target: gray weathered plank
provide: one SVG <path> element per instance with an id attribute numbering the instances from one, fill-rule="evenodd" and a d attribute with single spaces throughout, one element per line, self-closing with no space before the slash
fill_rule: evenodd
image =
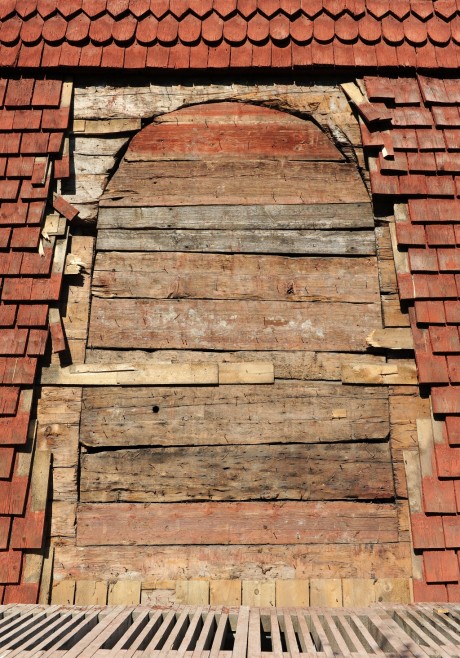
<path id="1" fill-rule="evenodd" d="M 312 302 L 272 302 L 239 300 L 181 300 L 109 299 L 94 298 L 92 303 L 88 344 L 92 347 L 119 348 L 233 350 L 237 347 L 242 350 L 259 350 L 286 349 L 314 351 L 366 351 L 366 338 L 372 330 L 381 327 L 379 303 L 367 304 Z"/>
<path id="2" fill-rule="evenodd" d="M 277 256 L 227 255 L 186 253 L 116 252 L 97 253 L 94 269 L 92 293 L 99 297 L 114 297 L 172 299 L 188 298 L 205 299 L 245 299 L 298 301 L 361 302 L 371 303 L 380 300 L 376 258 L 293 258 Z"/>
<path id="3" fill-rule="evenodd" d="M 249 253 L 319 255 L 373 255 L 375 251 L 375 239 L 373 231 L 327 231 L 305 230 L 177 230 L 149 229 L 142 230 L 132 229 L 100 229 L 97 238 L 97 249 L 108 251 L 142 251 L 185 252 Z"/>
<path id="4" fill-rule="evenodd" d="M 389 542 L 398 540 L 397 518 L 394 505 L 353 502 L 293 502 L 287 501 L 279 503 L 255 502 L 221 503 L 164 503 L 152 504 L 130 503 L 83 503 L 78 506 L 77 544 L 81 546 L 160 545 L 192 545 L 229 544 L 234 545 L 343 543 L 348 544 Z"/>
<path id="5" fill-rule="evenodd" d="M 209 500 L 292 500 L 391 499 L 394 495 L 391 461 L 388 443 L 350 443 L 346 444 L 302 445 L 253 445 L 198 447 L 150 448 L 110 451 L 82 454 L 80 473 L 80 501 L 85 502 L 171 502 Z"/>
<path id="6" fill-rule="evenodd" d="M 98 447 L 209 445 L 277 443 L 306 443 L 352 441 L 387 438 L 389 428 L 387 389 L 383 387 L 362 387 L 325 383 L 284 382 L 278 381 L 271 387 L 262 387 L 257 385 L 206 387 L 165 387 L 84 389 L 80 439 L 84 445 Z"/>
<path id="7" fill-rule="evenodd" d="M 247 230 L 262 229 L 266 230 L 345 229 L 354 229 L 373 228 L 374 220 L 370 201 L 369 202 L 351 203 L 288 205 L 257 205 L 235 206 L 230 205 L 145 207 L 101 208 L 98 221 L 98 228 L 103 229 L 117 228 L 138 229 L 172 229 Z"/>

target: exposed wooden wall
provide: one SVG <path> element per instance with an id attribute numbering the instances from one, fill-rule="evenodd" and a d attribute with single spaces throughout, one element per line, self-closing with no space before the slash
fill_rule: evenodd
<path id="1" fill-rule="evenodd" d="M 137 134 L 100 200 L 94 269 L 82 276 L 92 292 L 86 363 L 95 367 L 153 366 L 157 363 L 272 362 L 275 373 L 275 383 L 208 386 L 149 386 L 85 387 L 72 398 L 80 409 L 77 454 L 79 478 L 71 467 L 75 454 L 62 456 L 63 467 L 57 471 L 53 533 L 56 538 L 55 578 L 144 581 L 143 590 L 178 591 L 174 583 L 196 578 L 261 582 L 301 579 L 327 579 L 342 592 L 341 579 L 409 578 L 411 570 L 407 507 L 402 451 L 412 439 L 416 414 L 425 413 L 414 388 L 365 385 L 366 377 L 356 376 L 354 383 L 341 383 L 344 370 L 358 365 L 380 369 L 388 364 L 384 351 L 369 350 L 367 338 L 373 330 L 407 324 L 397 301 L 390 239 L 386 225 L 376 226 L 368 193 L 350 148 L 339 150 L 316 123 L 258 106 L 238 103 L 213 103 L 166 114 Z M 76 152 L 82 184 L 107 174 L 93 174 L 84 141 L 98 143 L 101 172 L 115 162 L 89 115 L 74 128 L 80 130 Z M 356 122 L 350 113 L 346 130 L 360 155 Z M 115 116 L 118 110 L 98 108 L 96 96 L 91 112 Z M 83 361 L 77 336 L 71 346 L 77 363 Z M 42 406 L 44 416 L 53 401 L 47 388 Z M 81 322 L 74 325 L 75 336 L 86 332 Z"/>

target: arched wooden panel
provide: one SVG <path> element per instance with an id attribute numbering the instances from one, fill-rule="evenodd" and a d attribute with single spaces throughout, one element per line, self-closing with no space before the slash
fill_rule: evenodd
<path id="1" fill-rule="evenodd" d="M 100 209 L 89 336 L 88 358 L 103 364 L 115 359 L 120 363 L 197 362 L 273 361 L 276 379 L 274 385 L 163 386 L 86 389 L 79 438 L 89 451 L 82 456 L 77 541 L 83 546 L 122 544 L 125 518 L 133 520 L 129 544 L 186 545 L 226 544 L 284 545 L 330 543 L 396 542 L 397 522 L 388 438 L 389 427 L 387 390 L 341 385 L 340 365 L 376 358 L 366 355 L 368 333 L 382 326 L 373 219 L 368 194 L 355 164 L 348 161 L 316 124 L 275 110 L 238 103 L 217 103 L 187 108 L 161 117 L 134 137 L 105 194 Z M 339 526 L 344 513 L 354 515 L 363 533 L 344 532 Z M 288 520 L 286 505 L 290 505 L 292 529 L 279 534 L 274 519 Z M 184 518 L 188 508 L 193 510 L 191 525 L 200 527 L 194 535 Z M 306 532 L 298 530 L 309 513 L 314 519 Z M 174 539 L 164 528 L 174 522 Z M 242 516 L 246 525 L 243 533 L 237 532 Z M 379 499 L 378 507 L 362 502 Z M 332 528 L 326 534 L 321 522 Z"/>
<path id="2" fill-rule="evenodd" d="M 203 105 L 174 112 L 141 131 L 132 141 L 124 159 L 105 192 L 102 205 L 121 207 L 137 206 L 239 204 L 278 204 L 331 203 L 368 201 L 368 197 L 354 165 L 344 162 L 344 157 L 317 125 L 288 114 L 258 106 L 227 102 Z"/>

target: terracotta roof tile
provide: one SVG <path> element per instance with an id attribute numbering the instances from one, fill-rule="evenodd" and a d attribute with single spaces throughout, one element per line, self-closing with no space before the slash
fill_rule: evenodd
<path id="1" fill-rule="evenodd" d="M 443 551 L 424 551 L 423 558 L 425 576 L 428 583 L 439 583 L 458 582 L 459 576 L 459 567 L 457 557 L 455 551 L 451 550 Z"/>
<path id="2" fill-rule="evenodd" d="M 59 4 L 54 0 L 20 0 L 24 3 L 20 12 L 14 2 L 0 13 L 0 37 L 2 62 L 6 66 L 52 67 L 59 66 L 99 66 L 102 59 L 105 66 L 139 68 L 177 68 L 202 67 L 204 46 L 221 48 L 211 54 L 212 66 L 257 67 L 268 60 L 265 40 L 290 47 L 274 53 L 269 65 L 287 68 L 329 63 L 334 66 L 441 67 L 457 68 L 456 39 L 460 39 L 460 19 L 458 8 L 451 3 L 437 4 L 438 10 L 433 12 L 433 2 L 400 2 L 396 4 L 381 0 L 339 2 L 335 0 L 266 0 L 262 3 L 255 0 L 155 0 L 72 0 Z M 126 57 L 100 57 L 94 46 L 109 46 L 127 47 Z M 315 46 L 332 44 L 332 48 L 322 48 L 306 53 L 291 45 L 309 43 L 312 38 Z M 139 46 L 155 48 L 158 39 L 159 44 L 171 49 L 171 59 L 159 51 L 148 55 Z M 183 48 L 173 52 L 178 38 L 183 45 L 201 49 L 197 55 L 184 56 Z M 83 51 L 67 48 L 65 44 L 81 47 Z M 224 39 L 230 46 L 230 53 L 224 45 Z"/>

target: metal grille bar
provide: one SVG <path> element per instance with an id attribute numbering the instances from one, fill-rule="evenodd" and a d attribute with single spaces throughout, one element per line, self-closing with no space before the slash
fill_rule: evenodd
<path id="1" fill-rule="evenodd" d="M 0 658 L 267 658 L 334 658 L 338 656 L 349 658 L 441 658 L 460 657 L 460 606 L 450 605 L 419 604 L 408 606 L 376 606 L 368 609 L 284 608 L 221 608 L 178 606 L 166 609 L 144 607 L 98 607 L 9 605 L 0 607 Z"/>

